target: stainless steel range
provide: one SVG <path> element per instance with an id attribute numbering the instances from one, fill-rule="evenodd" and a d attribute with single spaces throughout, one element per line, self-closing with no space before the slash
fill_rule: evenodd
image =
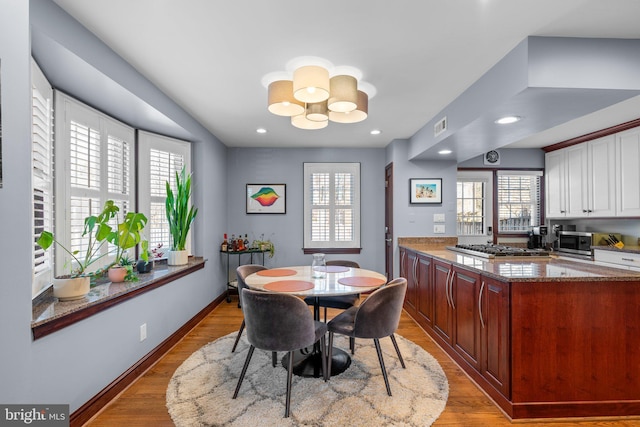
<path id="1" fill-rule="evenodd" d="M 472 255 L 492 259 L 492 258 L 523 257 L 549 257 L 549 252 L 542 249 L 532 249 L 493 244 L 459 244 L 454 247 L 447 247 L 447 249 Z"/>

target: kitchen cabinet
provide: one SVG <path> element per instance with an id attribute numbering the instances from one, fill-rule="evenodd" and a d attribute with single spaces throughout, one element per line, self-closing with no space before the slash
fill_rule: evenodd
<path id="1" fill-rule="evenodd" d="M 452 307 L 453 325 L 453 333 L 452 337 L 454 349 L 471 366 L 480 372 L 481 358 L 481 337 L 480 296 L 481 281 L 479 274 L 453 265 L 450 282 L 450 303 Z"/>
<path id="2" fill-rule="evenodd" d="M 636 128 L 616 134 L 617 171 L 616 178 L 617 189 L 616 196 L 616 203 L 618 215 L 627 217 L 632 216 L 640 216 L 640 128 Z"/>
<path id="3" fill-rule="evenodd" d="M 545 157 L 546 171 L 546 194 L 547 217 L 552 218 L 610 217 L 616 215 L 616 144 L 614 136 L 607 136 L 595 140 L 547 153 Z"/>
<path id="4" fill-rule="evenodd" d="M 430 327 L 433 325 L 433 290 L 432 265 L 432 258 L 420 254 L 418 257 L 418 264 L 417 262 L 419 280 L 417 286 L 417 314 L 423 325 Z"/>
<path id="5" fill-rule="evenodd" d="M 482 353 L 480 373 L 493 387 L 506 397 L 510 396 L 510 374 L 511 370 L 510 357 L 510 338 L 509 301 L 509 283 L 482 276 L 479 304 L 481 329 L 481 349 Z"/>
<path id="6" fill-rule="evenodd" d="M 444 341 L 448 346 L 452 346 L 453 340 L 453 322 L 452 307 L 450 303 L 449 286 L 452 269 L 452 264 L 444 261 L 434 259 L 432 262 L 433 268 L 433 329 Z"/>
<path id="7" fill-rule="evenodd" d="M 412 251 L 408 251 L 402 248 L 400 249 L 400 275 L 407 280 L 407 289 L 405 297 L 405 308 L 414 317 L 416 313 L 416 304 L 417 282 L 419 281 L 417 264 L 418 262 L 418 256 L 416 252 Z"/>

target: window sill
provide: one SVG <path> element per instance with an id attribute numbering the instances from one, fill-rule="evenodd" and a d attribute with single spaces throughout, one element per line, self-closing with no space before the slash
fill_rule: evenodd
<path id="1" fill-rule="evenodd" d="M 151 273 L 139 274 L 139 282 L 129 282 L 115 283 L 107 282 L 93 286 L 87 296 L 79 300 L 62 302 L 53 296 L 52 286 L 33 301 L 32 310 L 32 322 L 31 326 L 34 340 L 40 338 L 91 316 L 115 305 L 157 288 L 198 270 L 204 268 L 205 260 L 201 257 L 190 257 L 188 265 L 180 266 L 169 266 L 164 262 L 157 263 Z"/>
<path id="2" fill-rule="evenodd" d="M 361 248 L 303 248 L 303 253 L 306 254 L 322 253 L 329 254 L 361 254 Z"/>

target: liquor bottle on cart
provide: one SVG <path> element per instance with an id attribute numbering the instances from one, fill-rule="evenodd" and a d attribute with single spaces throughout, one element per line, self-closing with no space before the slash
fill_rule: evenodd
<path id="1" fill-rule="evenodd" d="M 223 252 L 227 252 L 228 250 L 228 242 L 227 235 L 225 232 L 223 241 L 221 245 L 221 251 Z"/>

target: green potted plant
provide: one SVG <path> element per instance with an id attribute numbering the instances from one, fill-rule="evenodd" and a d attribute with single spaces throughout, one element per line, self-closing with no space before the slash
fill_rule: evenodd
<path id="1" fill-rule="evenodd" d="M 40 246 L 45 250 L 49 249 L 54 243 L 71 256 L 70 269 L 70 275 L 54 279 L 53 284 L 53 295 L 63 301 L 83 298 L 90 291 L 91 278 L 98 277 L 105 273 L 109 266 L 90 271 L 92 265 L 111 253 L 102 249 L 106 242 L 115 242 L 117 236 L 126 234 L 115 231 L 109 223 L 116 217 L 119 209 L 112 200 L 108 200 L 99 214 L 86 217 L 84 221 L 84 226 L 82 237 L 88 239 L 84 256 L 80 255 L 78 250 L 71 251 L 59 242 L 50 231 L 43 231 L 36 242 Z M 136 216 L 129 220 L 124 222 L 134 229 L 133 224 L 138 224 L 142 221 Z M 130 240 L 122 238 L 124 243 Z M 116 259 L 120 259 L 122 252 Z M 138 235 L 141 229 L 137 229 Z"/>
<path id="2" fill-rule="evenodd" d="M 141 249 L 141 259 L 148 262 L 148 241 L 142 238 L 142 232 L 148 220 L 144 214 L 135 212 L 128 212 L 125 216 L 123 223 L 117 223 L 117 227 L 108 234 L 107 240 L 116 247 L 116 252 L 113 263 L 108 270 L 108 277 L 112 282 L 133 281 L 138 279 L 133 272 L 133 262 L 128 256 L 126 251 L 133 248 L 140 243 Z"/>
<path id="3" fill-rule="evenodd" d="M 187 175 L 183 166 L 181 173 L 176 172 L 176 190 L 175 195 L 172 190 L 168 181 L 166 183 L 166 216 L 169 224 L 171 237 L 171 247 L 167 255 L 168 265 L 183 265 L 188 263 L 188 254 L 186 250 L 186 241 L 191 225 L 197 214 L 198 209 L 193 206 L 189 207 L 189 200 L 191 196 L 191 174 Z"/>

